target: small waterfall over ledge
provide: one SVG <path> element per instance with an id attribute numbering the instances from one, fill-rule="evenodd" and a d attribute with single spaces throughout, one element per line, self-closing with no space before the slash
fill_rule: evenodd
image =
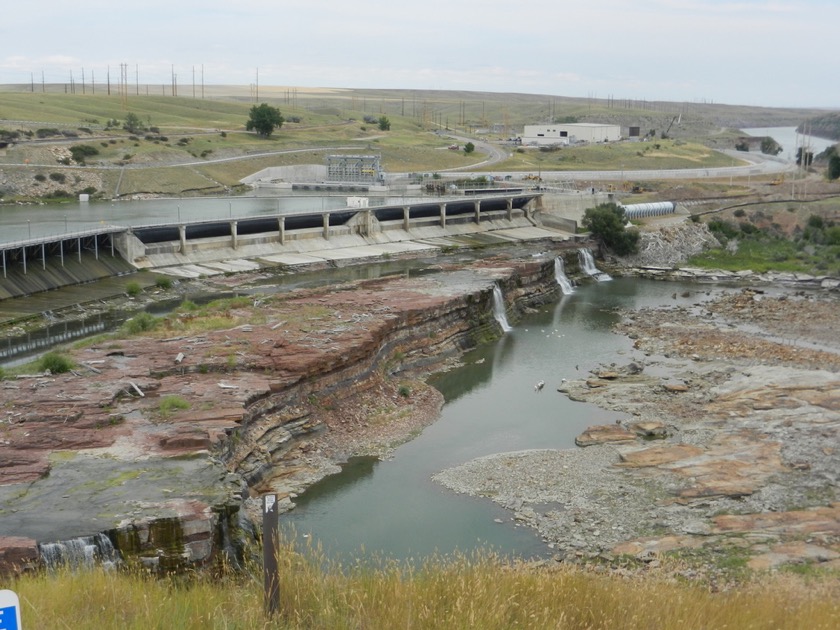
<path id="1" fill-rule="evenodd" d="M 508 323 L 503 295 L 500 287 L 498 284 L 494 284 L 493 291 L 493 313 L 494 317 L 504 332 L 509 332 L 513 329 Z"/>
<path id="2" fill-rule="evenodd" d="M 563 259 L 559 256 L 554 259 L 555 277 L 557 283 L 560 287 L 563 294 L 568 295 L 574 292 L 574 288 L 565 273 L 565 268 Z"/>
<path id="3" fill-rule="evenodd" d="M 119 554 L 115 549 L 109 537 L 102 532 L 92 536 L 81 537 L 60 542 L 40 544 L 39 549 L 42 563 L 48 570 L 66 566 L 70 568 L 89 568 L 95 565 L 112 566 L 119 561 Z"/>
<path id="4" fill-rule="evenodd" d="M 593 256 L 591 252 L 588 248 L 583 248 L 578 250 L 578 253 L 581 267 L 584 272 L 600 282 L 612 280 L 611 276 L 608 274 L 600 271 L 595 265 Z"/>

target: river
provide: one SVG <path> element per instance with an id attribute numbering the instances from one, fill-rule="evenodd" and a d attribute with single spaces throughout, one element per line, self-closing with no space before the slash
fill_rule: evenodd
<path id="1" fill-rule="evenodd" d="M 829 140 L 813 136 L 805 136 L 797 132 L 795 127 L 771 127 L 769 128 L 746 128 L 742 130 L 753 137 L 769 136 L 782 146 L 782 152 L 778 155 L 788 161 L 794 162 L 796 157 L 796 152 L 799 147 L 809 146 L 816 156 L 829 147 L 837 144 L 837 141 Z"/>
<path id="2" fill-rule="evenodd" d="M 580 378 L 597 365 L 642 360 L 627 338 L 610 332 L 620 316 L 618 309 L 693 303 L 706 295 L 695 286 L 631 279 L 618 279 L 584 286 L 516 322 L 512 329 L 497 341 L 465 354 L 462 367 L 434 376 L 430 382 L 444 393 L 446 401 L 440 419 L 411 441 L 398 448 L 391 459 L 359 458 L 351 461 L 340 473 L 320 481 L 297 499 L 297 508 L 282 517 L 282 527 L 303 541 L 320 545 L 332 558 L 348 560 L 364 555 L 402 560 L 490 548 L 506 556 L 541 557 L 552 551 L 528 528 L 517 525 L 506 512 L 488 500 L 459 496 L 430 481 L 431 474 L 475 458 L 500 452 L 547 448 L 574 448 L 574 438 L 590 425 L 615 422 L 620 416 L 588 404 L 574 402 L 555 390 L 562 380 Z M 544 379 L 546 387 L 535 392 L 535 384 Z M 688 289 L 692 297 L 679 297 Z"/>

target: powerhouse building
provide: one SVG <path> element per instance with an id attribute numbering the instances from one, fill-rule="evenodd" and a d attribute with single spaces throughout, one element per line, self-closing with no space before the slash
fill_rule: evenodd
<path id="1" fill-rule="evenodd" d="M 525 125 L 521 141 L 522 145 L 553 145 L 562 144 L 566 145 L 581 142 L 613 142 L 621 139 L 621 127 L 617 125 L 596 123 L 571 123 L 569 124 Z"/>

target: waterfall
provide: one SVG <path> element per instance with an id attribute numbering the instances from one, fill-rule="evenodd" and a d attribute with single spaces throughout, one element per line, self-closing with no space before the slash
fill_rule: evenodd
<path id="1" fill-rule="evenodd" d="M 556 283 L 560 286 L 563 295 L 570 295 L 574 290 L 572 285 L 565 273 L 563 258 L 557 256 L 554 261 Z"/>
<path id="2" fill-rule="evenodd" d="M 592 277 L 599 282 L 608 281 L 612 279 L 609 275 L 599 270 L 595 265 L 593 256 L 591 252 L 588 248 L 583 248 L 578 250 L 580 265 L 584 272 Z"/>
<path id="3" fill-rule="evenodd" d="M 91 568 L 96 562 L 105 566 L 112 566 L 119 560 L 119 555 L 108 536 L 102 533 L 93 536 L 81 537 L 60 542 L 39 544 L 39 550 L 42 563 L 48 570 L 66 566 L 72 568 Z"/>
<path id="4" fill-rule="evenodd" d="M 504 299 L 501 289 L 498 284 L 494 284 L 493 291 L 493 313 L 494 317 L 501 327 L 504 332 L 510 332 L 512 329 L 507 320 Z"/>

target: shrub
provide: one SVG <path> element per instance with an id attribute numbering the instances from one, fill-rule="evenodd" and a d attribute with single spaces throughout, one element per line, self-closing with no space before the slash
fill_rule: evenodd
<path id="1" fill-rule="evenodd" d="M 740 217 L 744 217 L 746 213 L 744 209 L 742 208 L 738 208 L 740 209 L 736 209 L 733 213 L 734 216 L 740 218 Z"/>
<path id="2" fill-rule="evenodd" d="M 405 398 L 408 398 L 411 394 L 411 389 L 409 386 L 405 385 L 401 385 L 398 389 L 398 391 L 399 395 Z"/>
<path id="3" fill-rule="evenodd" d="M 53 181 L 59 182 L 60 183 L 64 183 L 66 180 L 66 176 L 62 173 L 50 173 L 49 178 Z"/>
<path id="4" fill-rule="evenodd" d="M 591 232 L 592 236 L 601 240 L 604 245 L 618 255 L 623 256 L 635 253 L 638 248 L 639 232 L 635 230 L 629 230 L 625 228 L 626 221 L 624 209 L 613 203 L 606 203 L 586 210 L 582 222 L 583 227 Z"/>
<path id="5" fill-rule="evenodd" d="M 170 289 L 173 285 L 171 278 L 164 276 L 158 276 L 155 281 L 155 287 L 162 289 Z"/>
<path id="6" fill-rule="evenodd" d="M 35 181 L 43 182 L 46 180 L 46 176 L 40 173 L 39 173 L 34 176 Z"/>
<path id="7" fill-rule="evenodd" d="M 735 238 L 738 234 L 738 230 L 727 221 L 717 219 L 709 222 L 708 225 L 710 231 L 716 235 L 721 235 L 727 238 Z"/>
<path id="8" fill-rule="evenodd" d="M 74 368 L 74 364 L 70 358 L 57 352 L 49 352 L 40 358 L 38 365 L 41 371 L 48 371 L 53 374 L 57 374 L 69 372 Z"/>
<path id="9" fill-rule="evenodd" d="M 42 128 L 36 130 L 35 135 L 39 138 L 44 138 L 52 136 L 56 136 L 61 135 L 60 130 L 53 128 Z"/>
<path id="10" fill-rule="evenodd" d="M 137 334 L 150 331 L 157 327 L 159 319 L 148 313 L 143 312 L 126 321 L 124 325 L 124 330 L 129 334 Z"/>
<path id="11" fill-rule="evenodd" d="M 126 285 L 126 292 L 129 296 L 134 297 L 140 294 L 142 290 L 140 284 L 136 282 L 132 281 Z"/>

